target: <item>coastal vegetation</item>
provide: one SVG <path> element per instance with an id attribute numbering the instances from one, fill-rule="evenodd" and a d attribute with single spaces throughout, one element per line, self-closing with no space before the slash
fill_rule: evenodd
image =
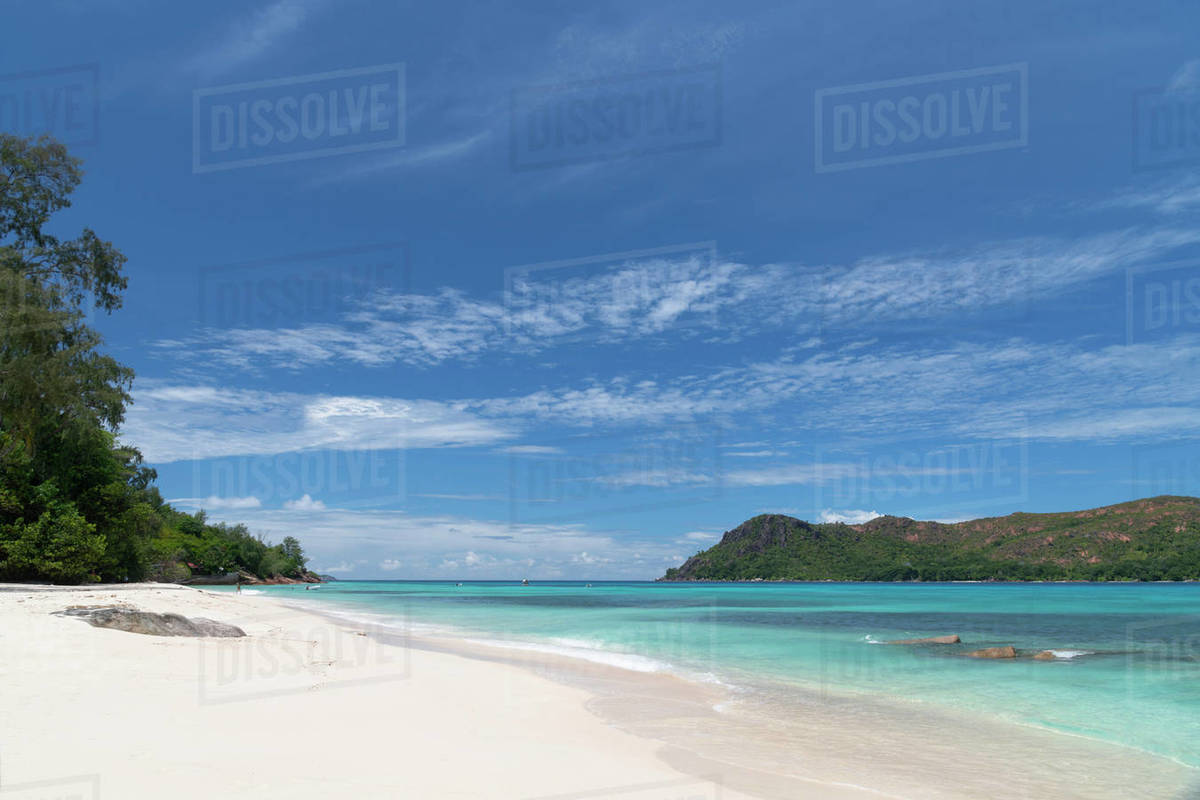
<path id="1" fill-rule="evenodd" d="M 273 546 L 252 535 L 244 525 L 210 524 L 202 511 L 189 514 L 170 507 L 154 485 L 156 471 L 145 465 L 139 451 L 116 437 L 130 399 L 133 371 L 102 352 L 102 336 L 86 322 L 89 311 L 111 313 L 120 308 L 127 280 L 123 273 L 126 256 L 87 227 L 71 239 L 49 232 L 52 215 L 70 206 L 70 196 L 81 180 L 80 162 L 50 138 L 30 139 L 0 133 L 0 579 L 69 583 L 152 579 L 183 580 L 193 575 L 244 572 L 260 578 L 307 576 L 302 548 L 293 537 Z"/>
<path id="2" fill-rule="evenodd" d="M 1161 496 L 1083 511 L 1055 513 L 1021 513 L 949 524 L 886 515 L 858 525 L 835 523 L 811 524 L 786 515 L 759 515 L 725 533 L 720 542 L 668 570 L 662 580 L 822 580 L 867 581 L 1031 580 L 1142 581 L 1200 579 L 1200 498 Z"/>

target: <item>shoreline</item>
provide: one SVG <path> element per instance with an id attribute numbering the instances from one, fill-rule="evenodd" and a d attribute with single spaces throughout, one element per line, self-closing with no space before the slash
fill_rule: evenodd
<path id="1" fill-rule="evenodd" d="M 751 684 L 768 691 L 817 695 L 834 694 L 847 701 L 862 701 L 919 710 L 932 715 L 961 713 L 985 720 L 1119 748 L 1169 762 L 1200 774 L 1200 763 L 1170 752 L 1109 736 L 1048 718 L 1037 719 L 996 709 L 959 704 L 960 697 L 946 703 L 926 696 L 906 696 L 899 686 L 886 689 L 836 683 L 836 678 L 815 683 L 812 679 L 774 673 L 730 674 L 729 665 L 683 666 L 658 657 L 612 648 L 590 641 L 532 636 L 507 637 L 441 623 L 416 622 L 413 628 L 420 640 L 443 643 L 432 647 L 441 651 L 520 664 L 521 660 L 513 651 L 533 651 L 645 673 L 668 673 L 686 681 L 734 688 Z M 338 604 L 336 600 L 274 594 L 282 602 L 322 614 L 339 623 L 376 623 L 389 617 L 385 613 Z M 1050 648 L 1040 645 L 1018 649 L 1017 661 L 1025 661 L 1042 652 L 1066 653 L 1057 660 L 1068 661 L 1081 656 L 1109 659 L 1128 656 L 1125 650 Z M 488 657 L 480 654 L 480 648 L 497 650 L 501 655 Z M 437 585 L 441 581 L 418 581 Z M 510 583 L 501 581 L 485 581 L 481 583 Z M 882 641 L 869 641 L 873 644 L 887 644 Z M 946 584 L 976 582 L 940 582 Z"/>
<path id="2" fill-rule="evenodd" d="M 357 796 L 564 798 L 614 795 L 633 798 L 676 796 L 746 800 L 749 796 L 720 784 L 720 774 L 695 779 L 659 757 L 659 745 L 611 727 L 588 710 L 589 694 L 515 667 L 380 642 L 358 627 L 340 624 L 269 598 L 164 584 L 76 587 L 0 586 L 0 677 L 6 690 L 0 696 L 1 792 L 24 796 L 232 798 Z M 244 638 L 206 639 L 149 636 L 93 627 L 80 619 L 52 614 L 73 605 L 114 605 L 214 619 L 243 628 Z M 807 796 L 857 799 L 856 793 L 814 791 Z"/>
<path id="3" fill-rule="evenodd" d="M 5 786 L 70 774 L 99 774 L 107 796 L 135 797 L 171 791 L 174 796 L 209 796 L 214 785 L 191 795 L 155 782 L 177 772 L 203 777 L 208 757 L 223 772 L 245 770 L 269 781 L 220 787 L 223 796 L 312 795 L 338 791 L 323 776 L 295 769 L 330 758 L 353 765 L 353 784 L 360 795 L 419 784 L 425 796 L 588 797 L 601 790 L 633 798 L 664 796 L 654 784 L 686 797 L 744 798 L 986 797 L 1002 791 L 1019 796 L 1171 796 L 1196 777 L 1196 770 L 1141 751 L 1035 727 L 1021 734 L 1014 723 L 886 706 L 861 697 L 795 695 L 790 704 L 662 672 L 642 672 L 553 653 L 497 647 L 463 638 L 421 634 L 315 607 L 324 602 L 160 584 L 99 587 L 0 586 L 0 642 L 17 656 L 5 680 Z M 162 638 L 93 628 L 80 620 L 50 615 L 69 604 L 121 604 L 215 619 L 244 627 L 245 639 L 211 640 Z M 424 758 L 406 758 L 402 782 L 380 746 L 398 740 Z M 71 727 L 65 739 L 56 718 L 100 719 L 103 744 Z M 283 740 L 298 753 L 297 762 L 265 762 L 261 749 Z M 147 772 L 137 756 L 155 751 L 163 762 Z M 133 720 L 110 720 L 117 697 Z M 1054 762 L 1072 764 L 1076 771 L 1041 767 Z M 65 767 L 79 753 L 85 770 Z M 470 770 L 452 768 L 465 757 Z M 560 741 L 576 745 L 560 753 Z"/>
<path id="4" fill-rule="evenodd" d="M 744 687 L 675 670 L 637 669 L 604 660 L 601 650 L 583 656 L 531 641 L 483 640 L 474 635 L 442 629 L 437 633 L 407 633 L 409 646 L 519 667 L 593 693 L 589 707 L 610 724 L 640 736 L 652 738 L 691 756 L 673 760 L 678 767 L 699 775 L 707 752 L 710 762 L 719 758 L 730 775 L 750 764 L 780 756 L 780 741 L 753 741 L 769 723 L 782 723 L 779 735 L 793 744 L 796 725 L 813 724 L 839 730 L 841 736 L 808 739 L 809 756 L 819 752 L 825 764 L 808 775 L 788 769 L 777 760 L 770 776 L 745 783 L 765 797 L 799 797 L 795 782 L 844 787 L 888 797 L 993 797 L 1000 787 L 965 773 L 943 783 L 913 780 L 911 764 L 925 763 L 916 773 L 939 773 L 939 764 L 915 751 L 923 747 L 939 752 L 972 749 L 963 762 L 979 772 L 1010 770 L 1017 761 L 1032 774 L 1010 779 L 1010 784 L 1027 781 L 1028 796 L 1129 797 L 1174 797 L 1182 787 L 1200 785 L 1200 769 L 1172 756 L 1078 732 L 918 701 L 911 703 L 891 695 L 848 689 L 772 683 L 764 697 L 746 696 Z M 650 724 L 620 705 L 623 698 L 670 698 L 675 705 L 691 706 L 693 721 L 720 729 L 726 722 L 737 733 L 715 743 Z M 871 784 L 849 783 L 838 779 L 844 774 L 860 774 L 886 746 L 863 747 L 877 732 L 871 728 L 920 732 L 910 745 L 892 754 L 911 766 L 904 777 L 876 768 Z M 281 598 L 280 602 L 309 610 L 337 624 L 370 624 L 389 628 L 386 615 L 324 606 L 325 600 Z M 852 707 L 875 723 L 866 729 L 853 725 L 843 711 Z M 786 721 L 774 713 L 780 701 L 777 689 L 792 695 Z M 724 712 L 740 704 L 751 706 L 740 719 Z M 993 759 L 976 757 L 988 749 L 1003 751 Z M 838 746 L 857 754 L 851 759 L 838 757 Z M 1082 782 L 1100 783 L 1082 794 Z M 612 655 L 624 658 L 630 655 L 613 650 Z M 1056 762 L 1073 764 L 1065 771 Z"/>

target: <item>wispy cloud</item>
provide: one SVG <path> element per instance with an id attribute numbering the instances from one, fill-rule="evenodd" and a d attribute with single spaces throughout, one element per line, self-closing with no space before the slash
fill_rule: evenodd
<path id="1" fill-rule="evenodd" d="M 788 430 L 829 430 L 843 435 L 888 433 L 900 427 L 910 435 L 950 435 L 970 439 L 1125 441 L 1200 435 L 1200 386 L 1189 377 L 1200 373 L 1200 335 L 1180 334 L 1167 343 L 1099 346 L 1010 339 L 1001 342 L 878 348 L 845 352 L 812 352 L 806 356 L 715 369 L 708 374 L 660 382 L 616 379 L 579 388 L 546 389 L 520 396 L 433 401 L 270 393 L 160 384 L 137 389 L 125 431 L 154 462 L 317 449 L 356 450 L 494 445 L 530 428 L 550 424 L 584 428 L 669 425 L 671 430 L 704 420 L 709 436 L 741 415 L 779 413 L 800 403 L 805 415 L 786 414 Z M 667 486 L 716 480 L 713 468 L 676 463 L 626 476 L 609 474 L 595 480 Z M 812 481 L 811 467 L 772 464 L 762 469 L 725 471 L 723 480 L 734 485 L 783 485 Z M 536 445 L 512 445 L 512 454 L 554 455 L 559 449 Z M 765 459 L 776 450 L 750 451 Z"/>
<path id="2" fill-rule="evenodd" d="M 429 294 L 378 291 L 334 323 L 262 328 L 204 329 L 191 338 L 155 342 L 155 351 L 172 359 L 256 370 L 268 367 L 295 370 L 346 362 L 366 367 L 386 367 L 397 363 L 426 366 L 452 361 L 472 361 L 486 353 L 527 356 L 564 345 L 579 347 L 702 335 L 728 342 L 769 332 L 839 335 L 908 320 L 959 319 L 994 308 L 1033 303 L 1123 268 L 1154 261 L 1179 248 L 1200 243 L 1200 231 L 1192 227 L 1132 228 L 1071 239 L 1031 238 L 993 242 L 965 248 L 872 257 L 846 265 L 750 265 L 695 256 L 638 258 L 591 273 L 562 275 L 551 269 L 518 274 L 504 299 L 473 298 L 449 287 Z M 1120 202 L 1154 202 L 1163 214 L 1200 200 L 1196 185 L 1141 201 L 1131 195 Z M 850 343 L 845 349 L 870 349 L 870 338 Z"/>
<path id="3" fill-rule="evenodd" d="M 191 57 L 187 62 L 188 70 L 210 77 L 232 70 L 269 53 L 302 27 L 313 11 L 322 4 L 316 0 L 276 0 L 271 3 L 255 10 L 237 20 L 228 27 L 222 37 Z"/>
<path id="4" fill-rule="evenodd" d="M 423 400 L 269 392 L 151 382 L 138 386 L 121 435 L 138 445 L 149 462 L 156 463 L 246 455 L 258 455 L 313 450 L 393 450 L 494 444 L 512 436 L 503 423 L 482 418 L 457 404 Z"/>
<path id="5" fill-rule="evenodd" d="M 456 139 L 431 145 L 408 147 L 395 153 L 363 159 L 356 166 L 331 169 L 315 178 L 309 186 L 318 187 L 399 170 L 439 166 L 485 150 L 493 136 L 492 130 L 485 130 L 463 135 Z"/>
<path id="6" fill-rule="evenodd" d="M 534 420 L 575 426 L 680 424 L 794 407 L 798 402 L 805 414 L 787 414 L 788 430 L 827 430 L 847 434 L 881 434 L 901 428 L 911 434 L 931 433 L 971 438 L 1070 439 L 1105 441 L 1197 434 L 1200 430 L 1200 386 L 1189 377 L 1200 372 L 1200 336 L 1182 333 L 1165 344 L 1111 345 L 1097 348 L 1071 343 L 1038 343 L 1023 339 L 909 347 L 896 346 L 851 352 L 816 352 L 803 359 L 783 359 L 717 369 L 708 375 L 665 382 L 615 380 L 582 388 L 546 389 L 523 396 L 467 401 L 467 407 L 487 417 Z M 776 482 L 793 482 L 782 470 L 770 470 Z M 751 478 L 748 471 L 731 471 L 725 479 Z"/>
<path id="7" fill-rule="evenodd" d="M 1168 91 L 1200 90 L 1200 59 L 1194 59 L 1186 62 L 1173 74 L 1167 86 Z"/>
<path id="8" fill-rule="evenodd" d="M 1146 186 L 1132 187 L 1092 207 L 1104 209 L 1145 209 L 1167 217 L 1200 208 L 1200 179 L 1190 176 L 1161 180 Z"/>
<path id="9" fill-rule="evenodd" d="M 856 510 L 843 510 L 823 509 L 819 514 L 818 518 L 820 522 L 827 523 L 840 522 L 848 524 L 861 524 L 883 515 L 876 511 Z"/>
<path id="10" fill-rule="evenodd" d="M 185 507 L 218 511 L 233 510 L 244 510 L 261 508 L 262 504 L 259 498 L 254 496 L 236 497 L 226 497 L 211 495 L 204 498 L 172 498 L 168 502 Z"/>

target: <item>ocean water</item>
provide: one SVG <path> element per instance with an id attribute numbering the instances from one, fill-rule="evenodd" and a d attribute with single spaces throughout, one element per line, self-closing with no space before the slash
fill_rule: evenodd
<path id="1" fill-rule="evenodd" d="M 747 692 L 818 692 L 831 697 L 875 696 L 900 703 L 983 713 L 990 717 L 1125 745 L 1200 768 L 1200 584 L 859 584 L 837 583 L 674 584 L 627 582 L 538 582 L 526 587 L 513 582 L 343 582 L 324 584 L 318 592 L 292 586 L 259 587 L 262 593 L 321 606 L 328 611 L 424 634 L 452 636 L 503 647 L 541 650 L 646 672 L 666 672 Z M 1055 660 L 982 660 L 962 657 L 970 649 L 1009 644 L 1025 655 L 1052 649 Z M 889 646 L 888 640 L 958 634 L 963 645 Z"/>

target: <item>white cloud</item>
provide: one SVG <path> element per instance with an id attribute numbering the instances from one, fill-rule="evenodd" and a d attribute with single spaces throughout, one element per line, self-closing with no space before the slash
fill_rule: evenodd
<path id="1" fill-rule="evenodd" d="M 298 535 L 317 572 L 353 572 L 358 577 L 443 578 L 466 574 L 482 579 L 553 579 L 579 575 L 584 566 L 588 578 L 643 579 L 661 576 L 665 559 L 678 544 L 624 533 L 593 531 L 576 524 L 521 524 L 449 515 L 419 515 L 397 510 L 354 510 L 332 507 L 317 515 L 284 508 L 245 509 L 210 516 L 214 521 L 243 522 L 267 540 L 276 541 L 287 535 Z"/>
<path id="2" fill-rule="evenodd" d="M 306 492 L 300 499 L 283 502 L 283 507 L 290 510 L 303 511 L 322 511 L 326 510 L 325 504 L 319 500 L 315 500 Z"/>
<path id="3" fill-rule="evenodd" d="M 843 478 L 854 473 L 857 465 L 841 463 L 806 463 L 782 465 L 776 467 L 751 470 L 733 470 L 722 475 L 722 480 L 726 485 L 755 487 L 797 485 L 815 485 Z"/>
<path id="4" fill-rule="evenodd" d="M 898 426 L 910 434 L 948 434 L 974 439 L 1000 438 L 1111 441 L 1163 436 L 1178 437 L 1200 434 L 1200 385 L 1189 376 L 1200 373 L 1200 335 L 1182 333 L 1165 342 L 1094 347 L 1063 343 L 1040 343 L 1016 338 L 990 343 L 963 342 L 949 345 L 895 346 L 866 351 L 814 353 L 799 361 L 789 358 L 715 370 L 702 377 L 684 377 L 667 384 L 616 380 L 583 388 L 543 390 L 524 396 L 473 401 L 466 406 L 486 416 L 581 426 L 663 425 L 676 432 L 685 426 L 712 431 L 714 423 L 698 426 L 698 421 L 765 413 L 801 404 L 807 413 L 787 416 L 792 428 L 833 430 L 843 434 L 894 432 Z M 818 481 L 815 465 L 726 471 L 723 481 L 736 485 L 781 485 Z M 720 478 L 677 465 L 607 478 L 611 482 L 662 485 Z M 856 467 L 832 462 L 822 466 L 829 477 Z"/>
<path id="5" fill-rule="evenodd" d="M 601 565 L 611 563 L 611 559 L 590 554 L 585 551 L 572 556 L 570 560 L 572 564 L 578 565 L 589 566 Z"/>
<path id="6" fill-rule="evenodd" d="M 234 497 L 209 496 L 204 498 L 181 498 L 170 501 L 208 510 L 239 510 L 260 508 L 262 504 L 256 496 Z"/>
<path id="7" fill-rule="evenodd" d="M 819 324 L 829 334 L 903 320 L 959 317 L 999 306 L 1031 303 L 1098 277 L 1160 258 L 1178 248 L 1200 242 L 1200 230 L 1188 227 L 1132 228 L 1066 239 L 1047 237 L 1004 240 L 960 247 L 867 257 L 845 265 L 749 265 L 693 254 L 676 257 L 650 256 L 580 274 L 545 267 L 514 272 L 506 301 L 472 298 L 450 287 L 430 294 L 376 292 L 335 322 L 268 329 L 237 328 L 207 329 L 189 339 L 156 341 L 155 350 L 174 359 L 256 370 L 266 367 L 294 370 L 347 362 L 369 368 L 399 363 L 428 366 L 454 360 L 473 360 L 488 352 L 527 356 L 562 344 L 609 344 L 663 336 L 703 334 L 729 340 L 782 329 L 794 337 L 807 330 L 810 338 L 796 349 L 810 349 Z M 1192 202 L 1196 189 L 1179 189 L 1173 200 L 1145 200 L 1164 213 Z M 1129 195 L 1111 203 L 1138 202 Z M 774 309 L 772 314 L 758 313 L 765 305 Z"/>
<path id="8" fill-rule="evenodd" d="M 334 574 L 349 573 L 354 571 L 355 565 L 343 561 L 333 566 L 325 566 L 317 567 L 310 565 L 313 570 L 318 573 L 325 573 Z"/>
<path id="9" fill-rule="evenodd" d="M 506 427 L 496 421 L 484 420 L 455 404 L 393 398 L 311 395 L 143 382 L 134 389 L 134 402 L 121 433 L 124 439 L 136 443 L 151 464 L 185 460 L 317 450 L 360 451 L 487 445 L 511 437 Z"/>
<path id="10" fill-rule="evenodd" d="M 853 525 L 864 523 L 883 515 L 876 511 L 854 510 L 842 510 L 822 509 L 819 514 L 819 522 L 826 523 L 840 522 Z"/>
<path id="11" fill-rule="evenodd" d="M 601 475 L 588 479 L 592 482 L 602 484 L 608 487 L 617 489 L 621 488 L 642 487 L 667 488 L 677 486 L 702 485 L 713 483 L 718 477 L 711 473 L 697 471 L 681 466 L 680 467 L 652 468 L 631 471 L 608 475 Z"/>
<path id="12" fill-rule="evenodd" d="M 544 455 L 561 454 L 565 452 L 562 448 L 551 446 L 527 445 L 517 445 L 497 449 L 496 452 L 508 454 L 523 455 Z"/>

